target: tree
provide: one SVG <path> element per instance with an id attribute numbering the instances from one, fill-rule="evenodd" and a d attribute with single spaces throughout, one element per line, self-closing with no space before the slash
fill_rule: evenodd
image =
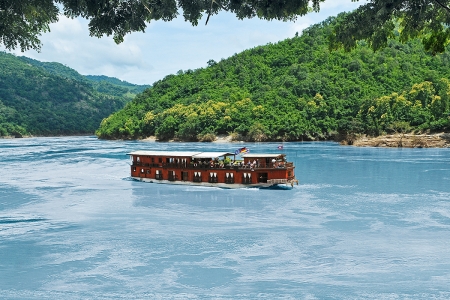
<path id="1" fill-rule="evenodd" d="M 122 43 L 126 34 L 137 31 L 144 32 L 148 23 L 154 20 L 172 21 L 181 12 L 184 19 L 195 26 L 204 15 L 208 15 L 208 19 L 221 11 L 227 11 L 234 14 L 240 19 L 257 17 L 261 19 L 291 21 L 312 11 L 319 12 L 321 0 L 275 0 L 267 1 L 245 0 L 1 0 L 0 5 L 0 43 L 8 49 L 19 48 L 23 51 L 29 49 L 39 50 L 41 45 L 38 37 L 41 33 L 49 30 L 49 24 L 57 21 L 60 13 L 72 18 L 81 17 L 90 20 L 89 25 L 90 35 L 95 37 L 112 36 L 116 43 Z M 330 36 L 330 48 L 342 47 L 348 50 L 356 47 L 358 40 L 367 40 L 375 50 L 385 46 L 389 37 L 393 35 L 393 27 L 400 26 L 400 41 L 406 41 L 411 38 L 421 36 L 426 49 L 434 53 L 443 52 L 450 39 L 450 7 L 450 0 L 368 0 L 368 2 L 346 16 L 344 21 L 338 25 Z"/>
<path id="2" fill-rule="evenodd" d="M 57 21 L 60 13 L 72 18 L 81 17 L 90 20 L 89 25 L 90 35 L 95 37 L 112 36 L 116 43 L 122 43 L 126 34 L 137 31 L 144 32 L 148 22 L 155 20 L 171 21 L 181 12 L 185 20 L 196 26 L 205 13 L 209 16 L 216 14 L 221 10 L 226 10 L 235 14 L 240 19 L 256 17 L 266 19 L 293 20 L 299 15 L 305 15 L 310 9 L 307 0 L 282 0 L 257 2 L 246 0 L 150 0 L 1 0 L 0 5 L 0 43 L 8 49 L 14 49 L 18 47 L 23 51 L 30 49 L 40 50 L 40 42 L 38 37 L 41 33 L 49 30 L 49 24 Z M 313 9 L 318 11 L 321 0 L 313 0 Z"/>
<path id="3" fill-rule="evenodd" d="M 394 121 L 387 127 L 391 130 L 400 135 L 400 140 L 398 143 L 398 147 L 403 147 L 402 141 L 404 137 L 407 132 L 411 131 L 411 127 L 409 123 L 410 122 L 402 121 Z"/>
<path id="4" fill-rule="evenodd" d="M 44 32 L 49 31 L 49 24 L 58 21 L 58 9 L 52 0 L 2 0 L 0 3 L 0 44 L 2 44 L 8 49 L 14 49 L 19 46 L 22 51 L 30 49 L 40 50 L 40 41 L 37 36 Z"/>
<path id="5" fill-rule="evenodd" d="M 448 25 L 450 24 L 450 1 L 446 0 L 383 0 L 381 1 L 371 0 L 351 13 L 345 16 L 342 22 L 334 28 L 334 32 L 330 36 L 330 48 L 335 49 L 341 47 L 347 50 L 355 48 L 358 40 L 366 40 L 374 51 L 386 46 L 389 38 L 394 38 L 394 28 L 398 28 L 400 42 L 405 42 L 414 38 L 420 37 L 426 50 L 434 54 L 445 52 L 445 46 L 450 42 L 450 30 Z"/>

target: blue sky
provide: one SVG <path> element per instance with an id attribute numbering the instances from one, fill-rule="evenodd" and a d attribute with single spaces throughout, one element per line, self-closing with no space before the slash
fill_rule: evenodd
<path id="1" fill-rule="evenodd" d="M 97 38 L 89 36 L 88 21 L 80 18 L 76 19 L 68 19 L 61 16 L 59 22 L 51 25 L 51 32 L 43 34 L 41 38 L 43 45 L 40 53 L 32 50 L 23 53 L 19 50 L 11 51 L 17 55 L 24 55 L 42 61 L 58 62 L 74 69 L 84 75 L 106 75 L 137 84 L 150 84 L 180 70 L 194 69 L 206 67 L 207 61 L 211 59 L 219 61 L 223 58 L 227 58 L 246 49 L 269 43 L 274 43 L 294 36 L 297 31 L 300 35 L 302 30 L 313 24 L 320 22 L 330 16 L 334 16 L 341 12 L 355 9 L 366 1 L 354 2 L 347 0 L 329 0 L 321 5 L 320 13 L 313 13 L 298 18 L 296 22 L 268 21 L 257 19 L 238 20 L 234 15 L 224 12 L 210 17 L 207 27 L 205 25 L 206 16 L 200 21 L 198 26 L 194 27 L 181 17 L 169 22 L 158 21 L 149 23 L 145 33 L 133 33 L 125 37 L 125 41 L 117 46 L 110 37 Z"/>

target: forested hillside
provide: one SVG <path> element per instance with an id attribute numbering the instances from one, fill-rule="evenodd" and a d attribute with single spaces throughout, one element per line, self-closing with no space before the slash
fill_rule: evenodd
<path id="1" fill-rule="evenodd" d="M 218 62 L 210 60 L 206 68 L 182 71 L 154 83 L 153 87 L 140 94 L 122 110 L 104 119 L 96 133 L 101 138 L 125 138 L 134 139 L 154 135 L 161 140 L 174 139 L 185 140 L 212 140 L 216 134 L 232 134 L 249 141 L 327 139 L 338 135 L 345 136 L 360 133 L 376 135 L 386 132 L 403 131 L 449 130 L 450 58 L 449 53 L 434 56 L 424 51 L 421 42 L 414 40 L 404 44 L 391 40 L 386 48 L 375 53 L 362 41 L 353 52 L 329 51 L 327 38 L 331 32 L 337 18 L 330 18 L 322 23 L 309 27 L 299 36 L 277 43 L 253 48 Z"/>
<path id="2" fill-rule="evenodd" d="M 105 92 L 118 95 L 125 95 L 129 97 L 133 97 L 138 94 L 142 92 L 146 89 L 150 87 L 150 85 L 138 85 L 134 84 L 111 77 L 106 76 L 102 75 L 86 75 L 85 77 L 92 82 L 95 89 L 100 92 Z"/>
<path id="3" fill-rule="evenodd" d="M 27 63 L 43 69 L 52 74 L 92 85 L 93 88 L 98 92 L 116 96 L 132 98 L 151 86 L 148 85 L 138 85 L 126 82 L 115 78 L 102 75 L 81 75 L 76 71 L 60 63 L 54 62 L 43 62 L 22 56 L 18 58 Z"/>
<path id="4" fill-rule="evenodd" d="M 113 78 L 102 80 L 93 80 L 78 73 L 74 70 L 58 63 L 46 63 L 23 57 L 18 57 L 0 51 L 0 136 L 49 135 L 93 134 L 103 118 L 120 109 L 147 86 L 137 86 L 123 82 L 119 85 L 110 82 Z"/>

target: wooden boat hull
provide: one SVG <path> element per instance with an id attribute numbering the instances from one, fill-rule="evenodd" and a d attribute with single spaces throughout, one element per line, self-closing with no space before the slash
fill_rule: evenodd
<path id="1" fill-rule="evenodd" d="M 150 178 L 134 177 L 130 177 L 137 181 L 151 183 L 162 184 L 185 185 L 194 186 L 211 187 L 215 187 L 227 189 L 231 189 L 254 188 L 269 188 L 292 189 L 295 183 L 298 185 L 298 181 L 296 180 L 287 181 L 286 183 L 262 183 L 250 184 L 228 183 L 215 183 L 203 182 L 181 181 L 158 180 Z"/>

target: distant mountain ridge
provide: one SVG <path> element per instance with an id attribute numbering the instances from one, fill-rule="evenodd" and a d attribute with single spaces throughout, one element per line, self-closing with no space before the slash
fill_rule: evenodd
<path id="1" fill-rule="evenodd" d="M 56 62 L 42 62 L 28 57 L 22 56 L 16 56 L 16 58 L 26 63 L 44 70 L 51 74 L 82 82 L 86 81 L 87 83 L 86 77 L 80 74 L 75 70 L 60 63 Z"/>
<path id="2" fill-rule="evenodd" d="M 0 51 L 0 136 L 51 135 L 93 134 L 103 118 L 120 109 L 136 95 L 150 86 L 146 85 L 137 85 L 106 76 L 83 76 L 76 71 L 62 64 L 54 62 L 42 62 L 22 56 L 20 57 Z"/>
<path id="3" fill-rule="evenodd" d="M 92 81 L 99 82 L 103 81 L 108 82 L 112 84 L 124 86 L 129 87 L 137 87 L 141 89 L 141 93 L 146 88 L 150 87 L 150 85 L 139 85 L 120 80 L 120 79 L 114 77 L 110 77 L 103 75 L 84 75 L 87 79 Z"/>
<path id="4" fill-rule="evenodd" d="M 77 71 L 58 62 L 43 62 L 23 56 L 17 57 L 25 62 L 40 68 L 42 68 L 50 73 L 78 81 L 87 82 L 93 85 L 96 90 L 100 89 L 102 92 L 111 93 L 117 96 L 120 92 L 124 95 L 128 95 L 128 97 L 133 97 L 151 86 L 149 85 L 139 85 L 127 82 L 114 77 L 110 77 L 103 75 L 80 75 Z M 123 89 L 117 90 L 118 86 Z"/>

